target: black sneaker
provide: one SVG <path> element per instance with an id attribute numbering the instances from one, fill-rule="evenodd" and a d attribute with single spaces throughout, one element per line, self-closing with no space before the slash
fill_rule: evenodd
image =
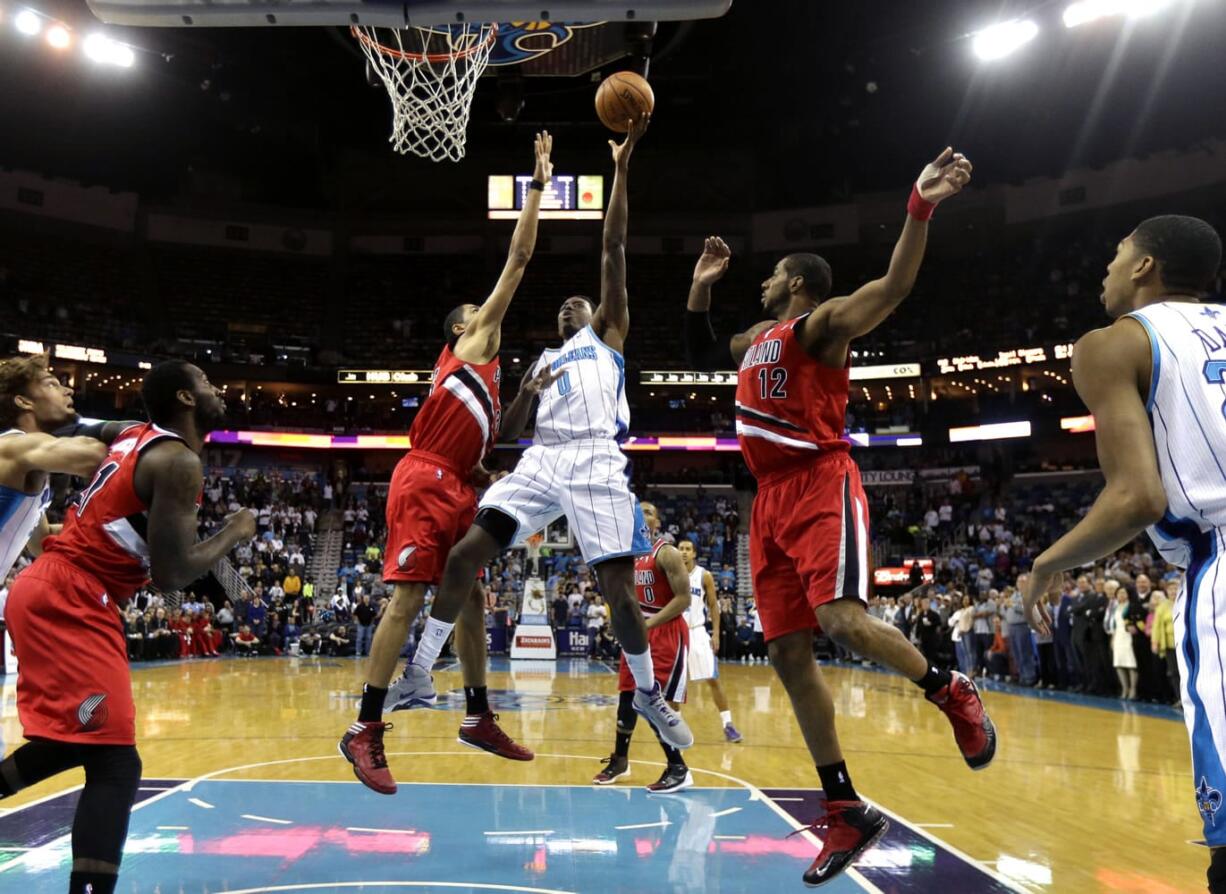
<path id="1" fill-rule="evenodd" d="M 825 884 L 838 876 L 884 835 L 889 826 L 888 820 L 876 809 L 859 801 L 831 801 L 824 804 L 825 814 L 809 826 L 791 833 L 795 835 L 806 831 L 813 832 L 823 827 L 826 831 L 821 851 L 802 877 L 806 886 L 815 887 Z"/>
<path id="2" fill-rule="evenodd" d="M 649 793 L 664 794 L 678 791 L 694 786 L 693 777 L 688 767 L 684 765 L 668 765 L 658 781 L 645 787 Z"/>
<path id="3" fill-rule="evenodd" d="M 606 765 L 592 780 L 593 785 L 609 785 L 630 774 L 630 769 L 627 757 L 613 754 L 600 762 Z"/>

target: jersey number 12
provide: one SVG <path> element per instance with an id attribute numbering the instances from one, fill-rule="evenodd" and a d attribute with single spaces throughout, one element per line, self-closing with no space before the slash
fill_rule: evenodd
<path id="1" fill-rule="evenodd" d="M 770 369 L 763 367 L 758 374 L 761 399 L 786 399 L 787 395 L 785 385 L 787 378 L 787 370 L 777 367 Z"/>

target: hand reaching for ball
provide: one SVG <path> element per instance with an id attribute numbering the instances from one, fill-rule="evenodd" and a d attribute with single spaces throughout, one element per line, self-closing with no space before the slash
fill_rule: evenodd
<path id="1" fill-rule="evenodd" d="M 616 165 L 623 166 L 627 164 L 636 144 L 646 132 L 651 122 L 651 118 L 649 114 L 641 119 L 630 119 L 630 129 L 625 139 L 621 144 L 610 139 L 609 144 L 612 150 L 613 159 Z"/>

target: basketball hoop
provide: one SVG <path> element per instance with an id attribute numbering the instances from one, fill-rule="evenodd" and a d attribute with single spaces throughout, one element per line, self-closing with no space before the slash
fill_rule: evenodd
<path id="1" fill-rule="evenodd" d="M 393 128 L 389 141 L 400 154 L 410 153 L 435 161 L 460 161 L 465 155 L 467 130 L 476 86 L 489 61 L 498 31 L 496 23 L 431 28 L 415 27 L 401 29 L 354 25 L 349 29 L 361 46 L 369 63 L 388 91 L 393 111 Z"/>

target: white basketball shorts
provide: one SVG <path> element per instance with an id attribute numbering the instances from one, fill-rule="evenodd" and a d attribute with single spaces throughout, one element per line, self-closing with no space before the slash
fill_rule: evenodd
<path id="1" fill-rule="evenodd" d="M 714 653 L 710 636 L 704 626 L 690 627 L 690 645 L 688 669 L 690 681 L 699 681 L 719 678 L 718 661 Z"/>
<path id="2" fill-rule="evenodd" d="M 493 508 L 513 518 L 518 523 L 512 546 L 521 544 L 530 536 L 564 515 L 585 562 L 590 565 L 609 559 L 640 554 L 650 548 L 639 529 L 637 505 L 629 485 L 626 458 L 615 441 L 608 439 L 584 439 L 553 446 L 533 446 L 526 450 L 512 473 L 491 486 L 480 500 L 479 509 Z"/>

